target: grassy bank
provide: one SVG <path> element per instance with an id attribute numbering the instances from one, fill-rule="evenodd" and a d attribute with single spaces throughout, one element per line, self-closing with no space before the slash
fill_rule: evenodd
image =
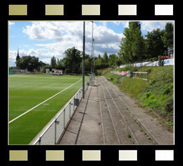
<path id="1" fill-rule="evenodd" d="M 108 71 L 112 69 L 113 68 L 106 68 L 102 69 L 97 69 L 96 74 L 98 75 L 102 75 Z"/>
<path id="2" fill-rule="evenodd" d="M 148 82 L 144 81 L 144 80 L 126 77 L 123 77 L 118 85 L 121 91 L 125 92 L 127 94 L 138 101 L 138 104 L 142 107 L 146 108 L 149 113 L 154 113 L 158 116 L 161 117 L 160 123 L 166 122 L 164 123 L 167 127 L 172 130 L 173 128 L 173 66 L 167 66 L 161 67 L 157 66 L 159 67 L 145 67 L 138 70 L 144 72 L 148 72 Z M 118 75 L 107 73 L 104 77 L 111 78 L 112 83 L 117 84 L 117 79 Z"/>

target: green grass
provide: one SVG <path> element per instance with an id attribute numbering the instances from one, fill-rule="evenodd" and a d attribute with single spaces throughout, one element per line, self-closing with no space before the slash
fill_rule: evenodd
<path id="1" fill-rule="evenodd" d="M 112 83 L 117 84 L 117 79 L 119 76 L 120 75 L 113 74 L 108 72 L 108 74 L 107 72 L 104 76 L 112 82 Z"/>
<path id="2" fill-rule="evenodd" d="M 139 68 L 140 67 L 135 67 L 128 65 L 123 68 L 115 68 L 114 71 L 132 71 Z"/>
<path id="3" fill-rule="evenodd" d="M 80 76 L 58 76 L 48 75 L 42 74 L 44 75 L 9 75 L 9 121 L 40 103 L 59 92 L 64 89 L 73 84 L 83 78 Z M 37 107 L 23 116 L 9 124 L 9 144 L 28 144 L 40 131 L 54 116 L 69 100 L 79 89 L 82 85 L 82 80 L 73 86 Z"/>
<path id="4" fill-rule="evenodd" d="M 128 94 L 131 97 L 135 97 L 139 95 L 139 94 L 143 92 L 143 91 L 146 87 L 147 85 L 146 81 L 139 79 L 133 79 L 128 77 L 124 77 L 122 80 L 121 84 L 119 84 L 119 88 L 124 92 Z"/>
<path id="5" fill-rule="evenodd" d="M 138 70 L 139 71 L 144 72 L 148 72 L 148 83 L 144 80 L 126 77 L 122 77 L 121 81 L 118 85 L 121 91 L 125 92 L 127 94 L 131 97 L 137 100 L 139 105 L 143 107 L 149 109 L 150 107 L 151 112 L 156 111 L 166 122 L 166 127 L 167 125 L 171 131 L 173 128 L 173 66 L 165 66 L 161 67 L 157 66 L 158 67 L 145 67 Z M 108 74 L 104 75 L 106 78 L 110 78 L 111 82 L 115 84 L 117 83 L 117 79 L 118 75 L 107 73 Z"/>
<path id="6" fill-rule="evenodd" d="M 103 69 L 97 69 L 97 75 L 102 75 L 108 71 L 112 69 L 113 68 L 105 68 Z"/>

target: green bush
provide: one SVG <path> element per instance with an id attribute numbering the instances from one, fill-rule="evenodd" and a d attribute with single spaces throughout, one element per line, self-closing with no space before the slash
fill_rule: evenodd
<path id="1" fill-rule="evenodd" d="M 167 94 L 171 92 L 173 89 L 173 83 L 169 83 L 171 84 L 166 84 L 163 91 L 163 94 Z"/>
<path id="2" fill-rule="evenodd" d="M 46 73 L 46 69 L 51 67 L 49 66 L 51 65 L 47 65 L 43 67 L 42 67 L 41 71 L 42 73 Z"/>

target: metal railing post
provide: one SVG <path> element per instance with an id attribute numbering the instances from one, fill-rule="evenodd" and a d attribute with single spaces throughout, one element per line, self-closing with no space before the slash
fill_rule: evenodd
<path id="1" fill-rule="evenodd" d="M 64 109 L 63 113 L 64 111 L 63 120 L 63 124 L 64 126 L 63 127 L 65 131 L 65 107 Z"/>
<path id="2" fill-rule="evenodd" d="M 71 101 L 69 104 L 69 120 L 71 117 Z"/>
<path id="3" fill-rule="evenodd" d="M 56 130 L 57 120 L 55 120 L 55 145 L 56 143 Z"/>
<path id="4" fill-rule="evenodd" d="M 78 98 L 80 102 L 80 89 L 78 92 Z"/>
<path id="5" fill-rule="evenodd" d="M 39 145 L 41 145 L 41 138 L 40 136 L 38 143 L 39 141 Z"/>

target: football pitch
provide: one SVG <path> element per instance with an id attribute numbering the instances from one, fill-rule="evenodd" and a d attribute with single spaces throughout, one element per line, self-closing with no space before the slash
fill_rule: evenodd
<path id="1" fill-rule="evenodd" d="M 70 75 L 57 76 L 41 74 L 35 75 L 37 74 L 31 75 L 9 75 L 9 135 L 9 145 L 16 144 L 16 145 L 23 144 L 29 144 L 31 141 L 42 129 L 55 115 L 72 97 L 82 86 L 82 76 L 68 76 Z M 88 77 L 85 77 L 85 81 L 87 81 Z"/>

